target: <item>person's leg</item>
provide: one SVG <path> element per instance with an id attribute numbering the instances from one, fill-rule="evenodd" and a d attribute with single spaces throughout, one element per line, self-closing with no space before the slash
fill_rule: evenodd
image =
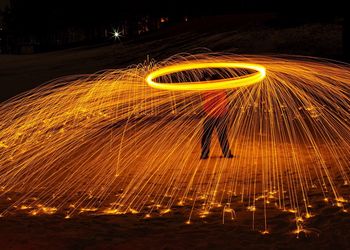
<path id="1" fill-rule="evenodd" d="M 224 157 L 228 158 L 232 158 L 233 156 L 230 150 L 229 144 L 227 136 L 227 119 L 224 117 L 218 119 L 218 123 L 217 127 L 216 127 L 220 144 Z"/>
<path id="2" fill-rule="evenodd" d="M 208 158 L 209 154 L 210 146 L 211 142 L 211 138 L 215 125 L 215 120 L 211 118 L 205 118 L 203 125 L 203 131 L 201 143 L 202 149 L 201 155 L 201 159 L 205 159 Z"/>

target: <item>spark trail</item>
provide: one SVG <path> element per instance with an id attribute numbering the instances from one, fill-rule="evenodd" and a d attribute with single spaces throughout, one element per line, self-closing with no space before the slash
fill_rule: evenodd
<path id="1" fill-rule="evenodd" d="M 165 214 L 181 206 L 187 206 L 191 208 L 188 214 L 189 222 L 194 218 L 208 216 L 213 209 L 222 208 L 224 213 L 234 214 L 234 200 L 240 199 L 255 218 L 261 210 L 266 229 L 269 206 L 295 213 L 296 218 L 307 218 L 311 216 L 309 194 L 316 193 L 340 206 L 344 206 L 349 198 L 343 195 L 338 185 L 349 187 L 350 133 L 350 65 L 311 58 L 224 55 L 220 54 L 203 54 L 199 55 L 178 55 L 158 63 L 153 62 L 86 76 L 64 77 L 5 102 L 0 105 L 0 199 L 9 200 L 9 205 L 1 211 L 2 216 L 21 209 L 33 215 L 44 213 L 64 213 L 68 218 L 78 213 L 89 212 L 111 214 L 140 213 L 147 217 Z M 220 73 L 223 79 L 239 79 L 256 74 L 253 68 L 231 67 L 232 63 L 261 65 L 266 71 L 266 75 L 252 84 L 227 90 L 229 94 L 229 139 L 232 151 L 238 157 L 231 159 L 220 158 L 217 140 L 212 141 L 213 151 L 209 160 L 199 161 L 202 124 L 205 115 L 202 110 L 201 91 L 191 90 L 164 90 L 150 87 L 145 79 L 151 72 L 184 64 L 205 64 L 209 67 L 199 67 L 158 75 L 154 80 L 155 84 L 167 83 L 176 87 L 186 83 L 199 82 L 205 71 Z M 221 67 L 210 67 L 213 62 Z"/>

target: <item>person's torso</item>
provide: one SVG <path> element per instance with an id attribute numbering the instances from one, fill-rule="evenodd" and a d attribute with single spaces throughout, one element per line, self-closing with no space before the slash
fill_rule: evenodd
<path id="1" fill-rule="evenodd" d="M 225 116 L 228 110 L 228 104 L 227 95 L 225 91 L 209 91 L 202 93 L 203 101 L 203 108 L 207 115 L 211 117 L 220 117 Z"/>

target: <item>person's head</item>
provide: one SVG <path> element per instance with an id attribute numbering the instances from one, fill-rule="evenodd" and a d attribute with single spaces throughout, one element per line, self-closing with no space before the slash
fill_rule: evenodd
<path id="1" fill-rule="evenodd" d="M 216 80 L 222 79 L 222 77 L 217 73 L 213 73 L 206 71 L 203 74 L 203 78 L 205 81 Z"/>
<path id="2" fill-rule="evenodd" d="M 207 81 L 211 80 L 211 73 L 207 71 L 205 71 L 202 75 L 202 79 L 203 81 Z"/>
<path id="3" fill-rule="evenodd" d="M 213 73 L 211 76 L 211 80 L 218 80 L 222 79 L 221 75 L 217 73 Z"/>

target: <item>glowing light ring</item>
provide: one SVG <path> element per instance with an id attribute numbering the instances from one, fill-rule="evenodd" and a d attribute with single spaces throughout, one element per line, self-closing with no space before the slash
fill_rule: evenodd
<path id="1" fill-rule="evenodd" d="M 265 67 L 257 64 L 245 63 L 211 62 L 197 62 L 190 63 L 192 62 L 187 62 L 183 64 L 179 64 L 160 68 L 154 71 L 147 75 L 146 80 L 149 86 L 159 89 L 176 91 L 177 90 L 209 90 L 224 89 L 235 88 L 252 85 L 264 79 L 266 75 Z M 183 71 L 197 69 L 202 69 L 206 68 L 234 68 L 249 69 L 257 72 L 244 76 L 232 78 L 216 80 L 206 81 L 193 82 L 175 83 L 163 83 L 155 82 L 154 79 L 163 76 Z"/>

